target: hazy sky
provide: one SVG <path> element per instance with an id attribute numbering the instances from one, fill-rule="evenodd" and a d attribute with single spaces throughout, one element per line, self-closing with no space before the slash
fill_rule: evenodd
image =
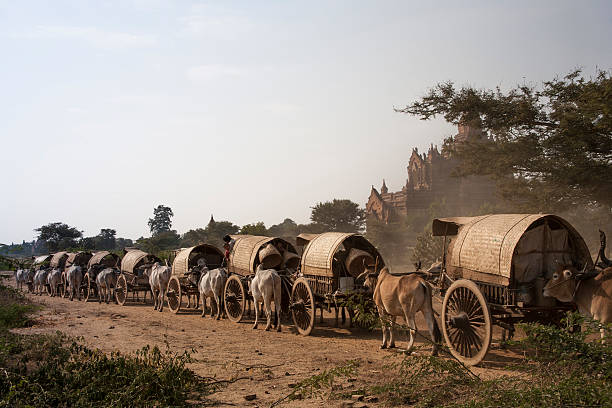
<path id="1" fill-rule="evenodd" d="M 608 1 L 484 1 L 480 2 L 372 1 L 277 1 L 211 2 L 155 0 L 81 1 L 0 1 L 0 171 L 3 179 L 0 200 L 0 243 L 33 239 L 33 228 L 59 220 L 83 230 L 86 236 L 97 234 L 101 228 L 115 228 L 121 237 L 149 236 L 147 221 L 156 205 L 163 203 L 174 210 L 173 226 L 179 233 L 206 225 L 211 215 L 241 225 L 262 220 L 269 226 L 289 217 L 300 223 L 307 222 L 312 204 L 334 198 L 348 198 L 364 205 L 372 184 L 379 186 L 384 176 L 391 191 L 401 188 L 406 178 L 406 167 L 413 145 L 422 149 L 454 133 L 454 129 L 441 121 L 425 122 L 392 111 L 422 96 L 433 84 L 447 80 L 483 87 L 510 87 L 523 82 L 535 84 L 581 66 L 590 75 L 597 68 L 612 69 L 612 3 Z"/>

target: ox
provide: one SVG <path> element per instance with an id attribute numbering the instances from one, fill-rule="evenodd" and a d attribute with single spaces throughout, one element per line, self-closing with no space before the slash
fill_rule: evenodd
<path id="1" fill-rule="evenodd" d="M 597 320 L 605 324 L 612 323 L 612 267 L 606 269 L 594 276 L 593 275 L 579 272 L 573 267 L 565 267 L 562 271 L 554 273 L 552 277 L 543 288 L 543 296 L 554 298 L 562 302 L 571 302 L 575 303 L 580 314 Z M 604 336 L 604 330 L 602 327 L 601 332 L 602 340 Z"/>
<path id="2" fill-rule="evenodd" d="M 44 269 L 39 269 L 36 273 L 34 277 L 34 293 L 38 295 L 42 295 L 44 289 L 47 283 L 47 277 L 48 271 Z"/>
<path id="3" fill-rule="evenodd" d="M 14 276 L 15 275 L 16 286 L 18 290 L 21 290 L 23 286 L 23 283 L 25 283 L 25 270 L 20 269 L 16 269 Z"/>
<path id="4" fill-rule="evenodd" d="M 61 277 L 62 273 L 60 269 L 54 269 L 48 274 L 47 278 L 47 282 L 50 288 L 51 296 L 52 297 L 57 296 L 58 294 L 58 290 L 57 292 L 58 287 L 61 283 Z"/>
<path id="5" fill-rule="evenodd" d="M 261 264 L 257 266 L 255 276 L 250 283 L 250 291 L 254 299 L 255 315 L 255 321 L 253 329 L 256 329 L 258 325 L 259 309 L 259 303 L 263 302 L 267 319 L 266 331 L 270 330 L 272 313 L 271 302 L 274 301 L 275 307 L 275 319 L 277 323 L 276 329 L 279 333 L 281 330 L 280 310 L 281 304 L 281 278 L 275 270 L 271 269 L 263 269 Z"/>
<path id="6" fill-rule="evenodd" d="M 430 285 L 421 277 L 417 274 L 411 274 L 399 276 L 391 275 L 385 266 L 378 274 L 372 273 L 372 270 L 368 268 L 361 274 L 359 278 L 365 277 L 365 286 L 373 291 L 373 298 L 378 310 L 382 325 L 382 349 L 395 347 L 395 342 L 393 330 L 397 316 L 403 317 L 409 329 L 410 337 L 409 344 L 407 351 L 411 350 L 414 343 L 414 336 L 416 329 L 415 314 L 420 311 L 426 319 L 430 334 L 433 340 L 433 355 L 437 355 L 438 344 L 441 340 L 441 334 L 432 307 L 432 291 Z"/>
<path id="7" fill-rule="evenodd" d="M 98 300 L 100 304 L 104 298 L 107 305 L 110 301 L 111 295 L 111 289 L 115 288 L 117 282 L 117 278 L 118 270 L 111 268 L 104 268 L 96 277 L 96 281 L 98 292 Z"/>
<path id="8" fill-rule="evenodd" d="M 78 300 L 81 301 L 81 294 L 80 287 L 82 282 L 83 276 L 81 267 L 77 265 L 72 265 L 66 273 L 66 277 L 67 287 L 70 292 L 70 297 L 69 297 L 72 302 L 74 296 L 78 294 Z"/>
<path id="9" fill-rule="evenodd" d="M 220 268 L 209 271 L 206 267 L 203 267 L 200 281 L 198 286 L 203 309 L 200 317 L 204 317 L 206 313 L 207 298 L 211 298 L 211 309 L 210 316 L 213 317 L 213 301 L 215 308 L 217 321 L 221 318 L 222 309 L 221 300 L 223 297 L 223 293 L 227 279 L 227 273 L 224 268 Z"/>
<path id="10" fill-rule="evenodd" d="M 24 269 L 23 272 L 23 281 L 27 286 L 29 291 L 33 293 L 34 287 L 34 277 L 36 272 L 32 269 Z"/>
<path id="11" fill-rule="evenodd" d="M 171 268 L 166 265 L 161 265 L 158 261 L 150 268 L 149 279 L 150 288 L 154 303 L 154 310 L 159 310 L 159 312 L 163 312 L 163 306 L 167 292 L 168 285 L 171 275 Z"/>

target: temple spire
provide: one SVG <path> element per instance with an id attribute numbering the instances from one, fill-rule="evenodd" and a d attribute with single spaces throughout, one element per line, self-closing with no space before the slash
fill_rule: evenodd
<path id="1" fill-rule="evenodd" d="M 383 179 L 383 183 L 381 189 L 381 193 L 384 194 L 388 193 L 388 189 L 385 182 L 385 179 Z"/>

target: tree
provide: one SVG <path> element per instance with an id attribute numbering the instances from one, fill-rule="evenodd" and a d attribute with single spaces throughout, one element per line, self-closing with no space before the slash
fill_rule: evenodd
<path id="1" fill-rule="evenodd" d="M 267 231 L 267 230 L 264 223 L 260 221 L 260 222 L 255 223 L 242 226 L 239 233 L 243 235 L 266 235 Z"/>
<path id="2" fill-rule="evenodd" d="M 205 229 L 199 228 L 187 231 L 183 236 L 180 244 L 185 247 L 192 246 L 203 243 L 207 243 L 221 248 L 223 244 L 222 236 L 237 234 L 240 229 L 241 228 L 228 221 L 216 221 L 211 218 L 211 220 Z"/>
<path id="3" fill-rule="evenodd" d="M 162 232 L 170 231 L 172 225 L 171 218 L 173 217 L 173 213 L 171 208 L 163 205 L 158 205 L 154 210 L 154 217 L 149 219 L 148 223 L 152 235 L 156 235 Z"/>
<path id="4" fill-rule="evenodd" d="M 77 239 L 82 237 L 82 232 L 64 223 L 58 222 L 54 223 L 50 223 L 33 230 L 39 233 L 38 240 L 44 240 L 50 252 L 56 252 L 68 248 L 77 246 Z"/>
<path id="5" fill-rule="evenodd" d="M 612 79 L 610 72 L 598 71 L 595 77 L 586 79 L 579 69 L 563 77 L 544 82 L 541 87 L 523 85 L 506 92 L 499 90 L 480 90 L 469 86 L 457 90 L 452 82 L 440 83 L 421 99 L 398 111 L 417 116 L 423 121 L 441 115 L 450 123 L 478 126 L 485 132 L 486 137 L 457 144 L 450 139 L 445 142 L 445 150 L 461 159 L 456 174 L 460 176 L 471 175 L 485 175 L 496 179 L 502 195 L 517 205 L 531 210 L 554 211 L 569 209 L 576 205 L 602 206 L 609 210 L 612 206 Z"/>
<path id="6" fill-rule="evenodd" d="M 97 237 L 96 249 L 100 249 L 109 250 L 115 249 L 116 243 L 116 230 L 112 229 L 101 229 L 101 230 Z"/>
<path id="7" fill-rule="evenodd" d="M 366 217 L 364 209 L 359 208 L 358 204 L 346 199 L 335 199 L 332 201 L 323 203 L 321 202 L 312 207 L 311 220 L 313 223 L 323 226 L 325 230 L 329 231 L 348 232 L 360 232 L 364 226 Z"/>
<path id="8" fill-rule="evenodd" d="M 149 238 L 142 238 L 138 239 L 136 243 L 138 247 L 147 252 L 158 254 L 161 251 L 167 250 L 174 249 L 178 247 L 181 239 L 177 232 L 173 230 L 168 231 L 163 231 Z"/>
<path id="9" fill-rule="evenodd" d="M 268 228 L 267 233 L 268 236 L 281 237 L 294 237 L 299 235 L 299 228 L 297 224 L 290 218 L 286 218 L 282 223 L 276 224 Z"/>

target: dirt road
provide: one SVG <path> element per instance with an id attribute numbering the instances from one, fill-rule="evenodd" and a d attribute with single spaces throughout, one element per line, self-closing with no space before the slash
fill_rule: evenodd
<path id="1" fill-rule="evenodd" d="M 164 350 L 167 341 L 172 351 L 197 350 L 193 355 L 197 361 L 191 366 L 198 374 L 223 379 L 246 377 L 223 388 L 210 397 L 211 402 L 220 405 L 266 407 L 291 392 L 291 384 L 352 359 L 359 359 L 361 363 L 356 381 L 345 384 L 348 391 L 362 387 L 374 379 L 378 380 L 391 352 L 380 350 L 380 331 L 369 332 L 359 329 L 333 328 L 332 314 L 325 315 L 325 322 L 320 325 L 318 317 L 314 332 L 308 337 L 298 335 L 291 324 L 284 325 L 281 333 L 263 331 L 264 325 L 253 331 L 251 318 L 237 325 L 227 320 L 216 321 L 209 317 L 201 318 L 197 310 L 174 315 L 167 308 L 161 313 L 153 310 L 152 304 L 127 304 L 123 306 L 93 302 L 84 302 L 27 294 L 29 299 L 44 306 L 35 316 L 34 327 L 20 329 L 19 333 L 53 333 L 58 330 L 72 336 L 82 337 L 86 345 L 108 352 L 115 350 L 129 352 L 137 350 L 146 345 L 156 345 Z M 475 368 L 476 372 L 487 377 L 507 374 L 502 365 L 513 355 L 493 349 L 483 367 Z M 294 401 L 282 405 L 291 407 L 314 406 L 340 406 L 342 402 L 314 400 Z M 248 394 L 256 394 L 256 400 L 247 402 L 244 397 Z M 417 320 L 418 327 L 425 330 L 425 321 Z M 402 333 L 398 347 L 405 342 L 406 336 Z M 383 405 L 369 402 L 368 406 Z"/>

